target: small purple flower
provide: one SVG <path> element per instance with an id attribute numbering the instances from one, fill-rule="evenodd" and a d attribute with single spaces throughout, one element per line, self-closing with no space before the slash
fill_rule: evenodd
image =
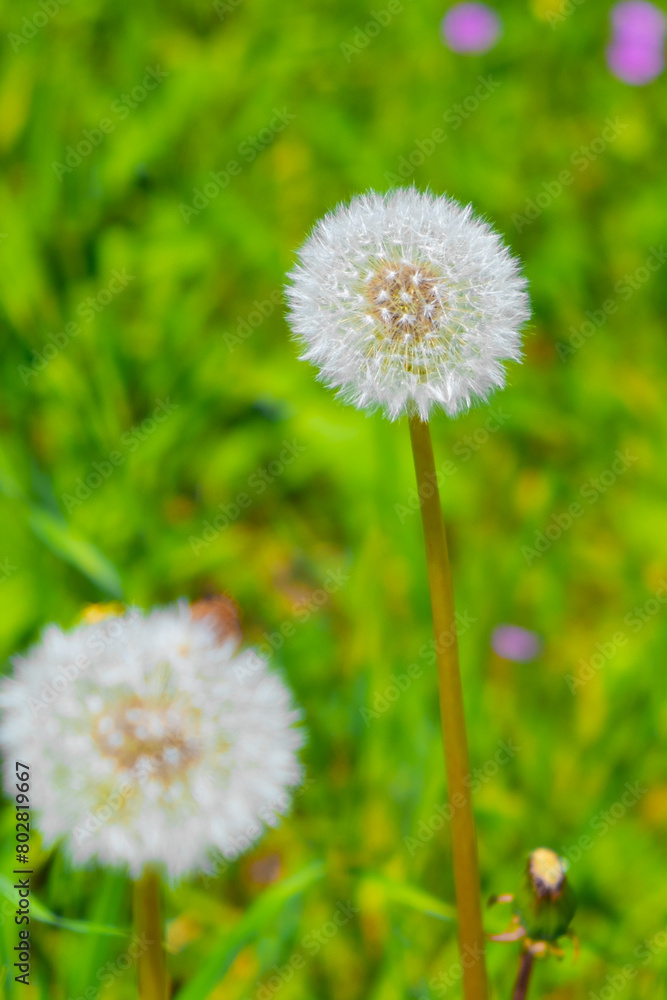
<path id="1" fill-rule="evenodd" d="M 662 46 L 667 28 L 667 18 L 664 12 L 648 0 L 623 0 L 613 7 L 611 13 L 613 27 L 616 41 L 628 42 L 636 40 L 646 41 L 656 47 Z"/>
<path id="2" fill-rule="evenodd" d="M 662 47 L 656 47 L 633 41 L 615 41 L 608 47 L 606 55 L 609 68 L 614 75 L 626 83 L 637 86 L 647 84 L 661 74 L 665 65 L 665 59 Z"/>
<path id="3" fill-rule="evenodd" d="M 525 662 L 535 659 L 541 649 L 542 643 L 540 636 L 519 626 L 508 624 L 496 626 L 492 634 L 492 647 L 497 655 L 505 659 L 520 662 Z"/>
<path id="4" fill-rule="evenodd" d="M 483 2 L 464 2 L 455 5 L 446 13 L 441 25 L 442 34 L 445 42 L 453 51 L 463 53 L 481 53 L 490 49 L 496 42 L 501 32 L 501 20 L 497 13 Z"/>
<path id="5" fill-rule="evenodd" d="M 665 63 L 664 52 L 665 36 L 667 32 L 667 19 L 666 14 L 648 0 L 621 0 L 612 10 L 613 38 L 606 52 L 608 66 L 613 74 L 624 82 L 634 85 L 647 84 L 661 74 Z"/>

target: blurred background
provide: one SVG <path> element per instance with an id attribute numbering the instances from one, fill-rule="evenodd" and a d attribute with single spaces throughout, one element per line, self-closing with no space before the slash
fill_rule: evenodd
<path id="1" fill-rule="evenodd" d="M 262 0 L 169 0 L 141 5 L 103 0 L 16 0 L 2 12 L 0 238 L 2 331 L 0 417 L 0 651 L 3 660 L 37 639 L 45 623 L 74 624 L 87 604 L 117 599 L 145 606 L 224 591 L 240 605 L 246 641 L 267 648 L 306 712 L 308 777 L 287 820 L 218 877 L 169 889 L 167 902 L 174 995 L 184 1000 L 357 1000 L 460 997 L 442 756 L 423 548 L 407 426 L 341 406 L 298 358 L 284 318 L 282 286 L 297 248 L 319 216 L 356 192 L 412 183 L 475 205 L 525 262 L 534 309 L 522 365 L 512 365 L 506 389 L 458 420 L 436 417 L 432 428 L 452 553 L 484 895 L 515 890 L 528 851 L 545 844 L 569 858 L 582 956 L 537 963 L 534 997 L 667 997 L 666 532 L 666 98 L 660 4 L 620 9 L 592 0 L 529 0 L 458 12 L 435 0 L 303 3 Z M 26 988 L 4 973 L 5 996 L 119 1000 L 136 995 L 126 938 L 108 932 L 130 923 L 130 886 L 120 873 L 71 871 L 58 851 L 44 852 L 33 840 L 33 983 Z M 13 805 L 3 810 L 3 962 L 10 966 L 16 938 L 11 891 Z M 493 997 L 509 997 L 517 963 L 517 945 L 489 945 Z M 486 917 L 489 932 L 504 930 L 510 914 L 500 905 Z"/>

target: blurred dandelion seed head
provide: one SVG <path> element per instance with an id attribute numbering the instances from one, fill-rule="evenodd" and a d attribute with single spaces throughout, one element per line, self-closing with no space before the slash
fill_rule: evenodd
<path id="1" fill-rule="evenodd" d="M 408 188 L 395 190 L 384 195 L 371 192 L 337 208 L 318 223 L 301 250 L 287 290 L 292 330 L 305 349 L 301 357 L 320 367 L 320 379 L 338 390 L 345 401 L 370 410 L 381 408 L 390 419 L 417 412 L 425 421 L 434 406 L 442 406 L 451 416 L 470 406 L 473 398 L 486 398 L 492 389 L 505 384 L 504 360 L 521 359 L 520 328 L 530 314 L 526 283 L 516 262 L 493 229 L 453 200 Z"/>
<path id="2" fill-rule="evenodd" d="M 138 773 L 142 759 L 152 760 L 155 777 L 166 787 L 183 776 L 189 768 L 200 761 L 203 755 L 203 744 L 198 736 L 200 711 L 189 704 L 176 706 L 173 700 L 168 698 L 147 700 L 132 696 L 99 714 L 93 722 L 93 740 L 101 754 L 110 758 L 118 770 Z"/>
<path id="3" fill-rule="evenodd" d="M 302 770 L 296 754 L 304 739 L 288 688 L 253 650 L 238 651 L 238 634 L 233 627 L 223 636 L 220 618 L 184 603 L 145 614 L 130 608 L 125 615 L 81 624 L 69 633 L 50 625 L 37 645 L 14 661 L 14 675 L 0 684 L 0 744 L 4 750 L 6 788 L 14 789 L 14 760 L 30 763 L 31 804 L 47 845 L 61 838 L 75 865 L 96 861 L 105 865 L 127 868 L 134 877 L 148 864 L 160 864 L 171 878 L 213 869 L 215 851 L 231 859 L 249 848 L 267 825 L 275 825 L 290 803 L 290 789 L 301 781 Z"/>

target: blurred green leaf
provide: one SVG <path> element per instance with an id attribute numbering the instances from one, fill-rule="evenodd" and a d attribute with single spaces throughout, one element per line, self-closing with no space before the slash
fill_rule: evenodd
<path id="1" fill-rule="evenodd" d="M 103 924 L 61 917 L 54 914 L 31 893 L 30 900 L 30 913 L 32 918 L 39 922 L 51 925 L 61 929 L 83 934 L 97 934 L 118 937 L 127 937 L 131 935 L 131 930 L 124 930 Z M 12 880 L 0 874 L 0 893 L 13 905 L 18 906 L 19 900 L 18 891 L 14 888 Z"/>
<path id="2" fill-rule="evenodd" d="M 0 449 L 0 491 L 7 497 L 11 499 L 17 499 L 23 497 L 23 491 L 19 483 L 15 478 L 6 455 L 2 449 Z"/>
<path id="3" fill-rule="evenodd" d="M 286 902 L 303 891 L 325 875 L 326 865 L 318 860 L 293 876 L 280 882 L 268 889 L 258 898 L 251 905 L 235 926 L 227 934 L 219 949 L 213 947 L 211 956 L 202 966 L 189 983 L 178 993 L 176 1000 L 203 1000 L 224 976 L 242 947 L 259 934 L 269 924 L 275 920 Z"/>
<path id="4" fill-rule="evenodd" d="M 116 598 L 123 598 L 123 586 L 118 572 L 111 562 L 91 543 L 82 537 L 61 519 L 42 508 L 30 506 L 29 523 L 33 531 L 49 548 L 53 553 L 67 561 L 85 575 L 103 591 Z"/>
<path id="5" fill-rule="evenodd" d="M 397 903 L 442 920 L 456 920 L 456 908 L 452 905 L 446 903 L 429 893 L 411 884 L 388 878 L 380 873 L 370 872 L 365 872 L 360 881 L 360 886 L 369 885 L 380 891 L 387 902 Z"/>

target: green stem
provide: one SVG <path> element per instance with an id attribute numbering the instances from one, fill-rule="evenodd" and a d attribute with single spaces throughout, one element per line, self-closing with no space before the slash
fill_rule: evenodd
<path id="1" fill-rule="evenodd" d="M 140 1000 L 167 1000 L 167 983 L 165 959 L 163 944 L 163 928 L 160 898 L 160 880 L 158 874 L 147 869 L 134 886 L 134 919 L 137 932 L 144 947 L 140 953 L 137 962 L 138 992 Z"/>
<path id="2" fill-rule="evenodd" d="M 532 971 L 534 962 L 534 955 L 529 951 L 525 950 L 521 954 L 519 969 L 517 979 L 514 987 L 513 1000 L 525 1000 Z"/>
<path id="3" fill-rule="evenodd" d="M 486 1000 L 488 993 L 484 956 L 485 941 L 482 923 L 481 900 L 475 829 L 470 792 L 470 771 L 458 653 L 453 593 L 446 537 L 440 503 L 429 425 L 414 416 L 409 422 L 424 532 L 433 623 L 436 646 L 442 728 L 449 799 L 452 814 L 451 831 L 455 888 L 458 916 L 458 935 L 463 968 L 463 993 L 466 1000 Z"/>

